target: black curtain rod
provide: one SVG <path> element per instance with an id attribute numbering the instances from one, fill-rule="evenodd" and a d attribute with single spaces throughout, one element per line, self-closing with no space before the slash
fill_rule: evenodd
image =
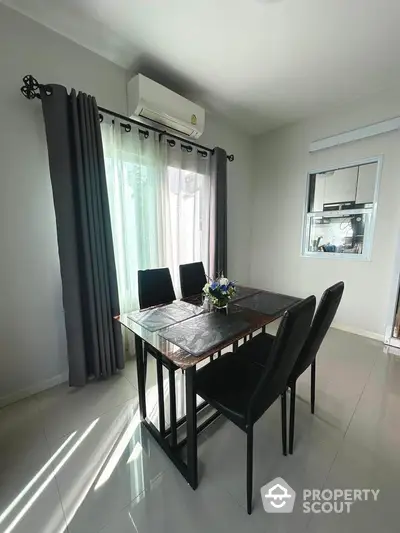
<path id="1" fill-rule="evenodd" d="M 183 139 L 173 136 L 174 137 L 181 140 L 181 149 L 189 153 L 193 151 L 193 144 L 184 144 Z M 144 123 L 143 125 L 146 129 L 142 129 L 138 128 L 138 132 L 146 139 L 149 137 L 149 128 Z M 198 148 L 197 152 L 203 157 L 206 158 L 209 152 L 213 152 L 214 151 L 207 148 L 203 149 Z M 120 122 L 120 126 L 128 133 L 132 131 L 131 123 L 126 123 Z M 172 139 L 170 134 L 168 134 L 167 142 L 170 147 L 174 147 L 176 144 L 176 140 Z M 99 115 L 100 122 L 104 121 L 103 120 L 103 116 L 100 112 Z M 159 139 L 160 141 L 164 133 L 159 133 Z M 155 128 L 151 128 L 153 131 L 159 131 Z M 113 119 L 111 124 L 115 124 L 115 120 Z M 200 147 L 200 146 L 201 145 L 194 145 Z"/>
<path id="2" fill-rule="evenodd" d="M 202 145 L 200 145 L 191 141 L 170 133 L 166 131 L 143 123 L 102 107 L 98 107 L 98 111 L 109 115 L 124 121 L 130 123 L 140 126 L 148 130 L 154 131 L 159 133 L 160 137 L 164 135 L 197 148 L 200 150 L 204 150 L 212 154 L 214 150 Z M 49 87 L 39 83 L 32 75 L 27 75 L 23 77 L 23 85 L 20 89 L 23 95 L 28 99 L 40 98 L 40 87 L 49 92 Z M 234 159 L 234 154 L 227 155 L 227 158 L 231 163 Z M 100 122 L 103 118 L 99 112 Z"/>
<path id="3" fill-rule="evenodd" d="M 196 143 L 190 140 L 184 139 L 176 135 L 172 134 L 165 130 L 150 126 L 145 123 L 135 120 L 120 114 L 102 107 L 98 107 L 99 111 L 124 121 L 130 123 L 140 126 L 145 129 L 157 132 L 162 136 L 166 136 L 177 140 L 183 143 L 190 145 L 199 149 L 199 150 L 203 150 L 212 154 L 214 150 L 210 148 Z M 226 156 L 229 161 L 234 161 L 234 156 L 233 154 Z M 125 126 L 124 123 L 120 125 Z"/>

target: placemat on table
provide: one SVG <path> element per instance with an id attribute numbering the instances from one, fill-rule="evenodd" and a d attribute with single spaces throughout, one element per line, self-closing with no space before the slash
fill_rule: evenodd
<path id="1" fill-rule="evenodd" d="M 248 322 L 241 317 L 241 313 L 230 315 L 225 315 L 218 313 L 209 313 L 192 318 L 168 327 L 160 332 L 160 336 L 173 343 L 194 356 L 199 356 L 219 346 L 223 343 L 247 331 L 249 327 Z"/>
<path id="2" fill-rule="evenodd" d="M 150 332 L 154 332 L 176 323 L 186 320 L 192 317 L 203 313 L 204 309 L 186 302 L 180 301 L 165 305 L 143 310 L 128 314 L 130 319 L 144 327 Z"/>
<path id="3" fill-rule="evenodd" d="M 253 288 L 242 286 L 236 286 L 237 291 L 235 295 L 230 301 L 231 303 L 236 302 L 241 299 L 243 299 L 261 292 L 261 291 L 262 290 Z"/>
<path id="4" fill-rule="evenodd" d="M 253 310 L 270 316 L 279 316 L 283 310 L 300 301 L 301 299 L 294 297 L 266 291 L 262 291 L 249 297 L 240 300 L 235 304 L 238 306 Z"/>

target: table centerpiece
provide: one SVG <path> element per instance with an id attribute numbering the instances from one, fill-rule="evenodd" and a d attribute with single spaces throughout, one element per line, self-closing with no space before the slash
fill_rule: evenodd
<path id="1" fill-rule="evenodd" d="M 232 281 L 222 275 L 215 279 L 211 279 L 207 282 L 203 288 L 203 292 L 204 296 L 208 301 L 211 305 L 217 309 L 225 309 L 230 301 L 236 293 L 236 282 Z"/>

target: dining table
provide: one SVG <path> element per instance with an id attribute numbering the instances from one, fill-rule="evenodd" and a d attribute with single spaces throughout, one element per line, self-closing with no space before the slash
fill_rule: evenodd
<path id="1" fill-rule="evenodd" d="M 205 402 L 196 402 L 196 366 L 211 361 L 226 348 L 232 346 L 231 350 L 222 356 L 227 357 L 236 351 L 240 341 L 248 341 L 259 330 L 265 331 L 266 326 L 284 315 L 285 311 L 301 299 L 296 297 L 239 285 L 236 293 L 225 309 L 216 309 L 205 302 L 201 294 L 150 308 L 121 314 L 115 318 L 123 327 L 134 335 L 137 369 L 139 410 L 142 425 L 147 429 L 194 490 L 198 487 L 197 435 L 215 421 L 219 414 Z M 147 414 L 146 393 L 147 358 L 149 354 L 157 360 L 158 425 Z M 185 413 L 177 420 L 176 407 L 175 374 L 179 370 L 183 371 L 185 376 Z M 167 369 L 169 376 L 169 419 L 167 424 L 165 413 L 163 368 Z"/>

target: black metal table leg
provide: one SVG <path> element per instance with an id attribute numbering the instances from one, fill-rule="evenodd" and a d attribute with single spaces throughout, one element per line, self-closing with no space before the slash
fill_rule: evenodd
<path id="1" fill-rule="evenodd" d="M 178 421 L 177 419 L 176 425 L 177 429 L 186 424 L 187 419 L 186 415 L 183 415 Z M 202 411 L 209 404 L 205 401 L 202 402 L 196 406 L 196 412 L 198 413 Z M 169 436 L 171 433 L 171 427 L 166 429 L 166 436 Z M 186 443 L 186 438 L 185 441 Z"/>
<path id="2" fill-rule="evenodd" d="M 157 357 L 156 361 L 157 369 L 157 376 L 158 398 L 159 420 L 159 428 L 161 437 L 165 437 L 165 411 L 164 394 L 163 371 L 163 366 L 160 357 Z"/>
<path id="3" fill-rule="evenodd" d="M 187 466 L 176 452 L 176 450 L 173 450 L 166 439 L 161 438 L 160 434 L 158 430 L 152 423 L 150 420 L 144 420 L 142 423 L 150 433 L 155 440 L 163 450 L 180 472 L 185 479 L 189 482 L 188 475 L 188 470 Z"/>
<path id="4" fill-rule="evenodd" d="M 195 377 L 196 371 L 195 366 L 187 369 L 185 373 L 186 397 L 187 436 L 187 456 L 188 482 L 195 491 L 198 485 L 197 444 L 196 395 L 195 386 Z"/>
<path id="5" fill-rule="evenodd" d="M 147 370 L 149 354 L 148 353 L 148 347 L 147 343 L 144 343 L 143 352 L 143 370 L 144 382 L 146 386 L 147 378 Z"/>
<path id="6" fill-rule="evenodd" d="M 176 401 L 175 378 L 175 372 L 173 368 L 168 368 L 169 376 L 169 383 L 170 405 L 170 423 L 171 439 L 171 443 L 172 447 L 177 447 L 177 424 Z"/>
<path id="7" fill-rule="evenodd" d="M 135 347 L 137 363 L 138 390 L 139 394 L 139 404 L 140 416 L 143 421 L 147 417 L 146 408 L 146 396 L 145 383 L 144 368 L 143 355 L 144 357 L 143 348 L 143 342 L 140 336 L 135 334 Z"/>

